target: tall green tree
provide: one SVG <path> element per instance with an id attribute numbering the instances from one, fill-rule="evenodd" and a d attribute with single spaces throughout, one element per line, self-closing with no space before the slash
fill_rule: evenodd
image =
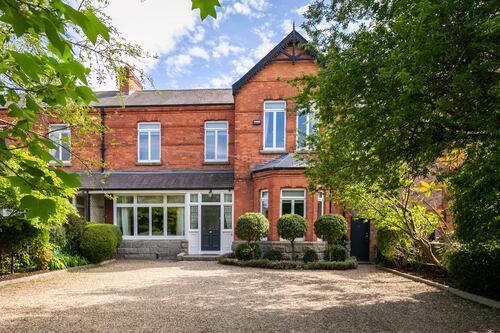
<path id="1" fill-rule="evenodd" d="M 138 45 L 127 43 L 112 25 L 110 18 L 102 11 L 106 4 L 105 0 L 83 0 L 76 2 L 57 0 L 0 0 L 0 107 L 7 107 L 7 114 L 0 117 L 0 185 L 21 191 L 28 199 L 19 201 L 19 208 L 30 215 L 44 218 L 56 212 L 56 199 L 49 196 L 42 199 L 36 194 L 52 186 L 57 191 L 55 182 L 50 183 L 45 176 L 50 171 L 49 162 L 62 163 L 50 155 L 49 150 L 57 148 L 55 143 L 50 140 L 45 130 L 36 127 L 40 120 L 46 118 L 57 119 L 76 131 L 81 139 L 101 131 L 96 117 L 92 117 L 90 103 L 97 100 L 89 85 L 88 78 L 92 73 L 99 82 L 120 73 L 118 80 L 123 79 L 123 66 L 132 67 L 131 59 L 147 56 Z M 205 19 L 209 15 L 216 18 L 215 8 L 221 4 L 216 0 L 192 0 L 192 9 L 199 9 L 201 18 Z M 61 181 L 56 184 L 70 190 L 80 185 L 76 175 L 57 170 L 55 176 Z M 78 159 L 87 164 L 97 163 L 72 153 Z M 15 152 L 24 149 L 32 159 Z M 17 168 L 13 169 L 10 160 Z"/>
<path id="2" fill-rule="evenodd" d="M 433 173 L 449 183 L 458 235 L 466 241 L 500 239 L 500 203 L 499 141 L 500 133 L 499 88 L 499 61 L 500 19 L 498 15 L 498 4 L 493 1 L 461 0 L 408 0 L 394 1 L 338 0 L 312 2 L 307 12 L 304 27 L 312 39 L 310 46 L 318 50 L 320 59 L 324 65 L 317 76 L 304 77 L 296 82 L 304 91 L 296 98 L 305 108 L 315 104 L 319 112 L 320 135 L 311 138 L 318 154 L 308 156 L 310 167 L 307 171 L 314 183 L 325 184 L 333 189 L 342 190 L 353 184 L 376 185 L 389 190 L 404 186 L 401 180 Z M 456 167 L 444 164 L 431 168 L 438 161 L 450 156 L 459 156 Z M 401 170 L 408 174 L 401 178 Z"/>

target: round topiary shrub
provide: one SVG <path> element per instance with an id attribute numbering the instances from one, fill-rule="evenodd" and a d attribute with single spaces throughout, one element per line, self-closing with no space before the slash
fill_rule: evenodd
<path id="1" fill-rule="evenodd" d="M 280 236 L 286 240 L 290 241 L 292 250 L 292 260 L 296 260 L 295 259 L 294 243 L 296 238 L 303 237 L 307 230 L 308 226 L 307 222 L 302 216 L 295 214 L 286 214 L 279 218 L 277 225 L 277 229 Z"/>
<path id="2" fill-rule="evenodd" d="M 273 261 L 278 261 L 283 259 L 283 255 L 282 254 L 279 250 L 272 249 L 264 253 L 263 259 L 267 259 Z"/>
<path id="3" fill-rule="evenodd" d="M 80 253 L 91 262 L 96 263 L 110 259 L 113 253 L 116 249 L 118 245 L 118 241 L 115 229 L 113 225 L 105 224 L 98 224 L 88 223 L 83 232 L 80 244 Z"/>
<path id="4" fill-rule="evenodd" d="M 263 237 L 267 235 L 269 227 L 269 222 L 263 214 L 254 212 L 250 212 L 242 215 L 238 218 L 235 230 L 237 237 L 242 240 L 246 240 L 248 242 L 254 242 L 258 241 Z"/>
<path id="5" fill-rule="evenodd" d="M 318 254 L 313 250 L 309 249 L 305 251 L 303 258 L 304 263 L 314 262 L 319 260 Z"/>
<path id="6" fill-rule="evenodd" d="M 345 219 L 342 215 L 334 214 L 327 214 L 322 216 L 315 222 L 314 227 L 315 232 L 318 237 L 327 242 L 328 246 L 329 259 L 332 260 L 331 255 L 333 252 L 332 248 L 334 243 L 342 239 L 347 233 L 347 224 Z"/>
<path id="7" fill-rule="evenodd" d="M 262 253 L 259 244 L 255 243 L 245 243 L 238 245 L 235 252 L 236 258 L 239 260 L 246 261 L 254 259 L 258 259 L 261 257 Z"/>

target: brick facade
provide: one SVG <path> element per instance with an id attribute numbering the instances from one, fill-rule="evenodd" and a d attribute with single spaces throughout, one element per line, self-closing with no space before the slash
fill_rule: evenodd
<path id="1" fill-rule="evenodd" d="M 309 224 L 305 238 L 306 242 L 318 241 L 312 225 L 318 216 L 318 194 L 309 190 L 309 184 L 301 169 L 289 170 L 272 170 L 260 172 L 253 172 L 254 166 L 274 159 L 284 153 L 294 153 L 296 149 L 296 131 L 297 125 L 294 101 L 290 98 L 298 92 L 287 81 L 302 75 L 318 73 L 318 66 L 315 60 L 305 60 L 299 61 L 271 61 L 259 70 L 234 93 L 234 103 L 222 103 L 218 105 L 159 105 L 112 107 L 99 107 L 90 115 L 100 121 L 103 112 L 106 131 L 104 136 L 105 156 L 105 170 L 148 171 L 175 170 L 234 170 L 234 194 L 233 215 L 235 220 L 245 212 L 260 211 L 260 190 L 267 190 L 269 194 L 269 218 L 271 225 L 268 241 L 280 241 L 275 224 L 280 216 L 280 200 L 281 190 L 298 188 L 306 190 L 305 214 Z M 281 100 L 286 101 L 287 114 L 286 119 L 286 147 L 283 151 L 271 153 L 263 151 L 264 101 Z M 228 163 L 204 163 L 204 125 L 206 121 L 228 121 Z M 138 163 L 138 126 L 139 122 L 157 122 L 161 124 L 161 163 Z M 75 153 L 97 162 L 101 159 L 101 141 L 99 135 L 82 139 L 72 133 L 72 148 Z M 349 230 L 351 220 L 348 210 L 334 202 L 329 201 L 326 193 L 324 204 L 324 213 L 335 213 L 342 214 L 347 218 Z M 125 95 L 143 89 L 137 79 L 128 72 L 129 79 L 119 90 Z M 113 223 L 114 202 L 107 197 L 103 197 L 103 222 Z M 371 225 L 370 246 L 370 259 L 375 260 L 375 243 L 373 227 Z M 83 170 L 85 166 L 73 157 L 71 165 L 65 168 L 72 171 Z M 49 123 L 54 123 L 54 119 L 42 119 L 40 131 L 43 131 Z M 284 49 L 285 53 L 303 52 L 297 48 L 293 50 L 289 47 Z M 91 168 L 96 171 L 101 169 L 97 163 Z M 284 60 L 283 52 L 276 56 Z"/>

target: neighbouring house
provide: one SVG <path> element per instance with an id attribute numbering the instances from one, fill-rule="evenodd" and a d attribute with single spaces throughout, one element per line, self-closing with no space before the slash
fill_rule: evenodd
<path id="1" fill-rule="evenodd" d="M 313 222 L 322 214 L 333 213 L 343 214 L 348 222 L 352 254 L 362 261 L 374 260 L 375 246 L 373 226 L 354 218 L 339 205 L 328 200 L 328 193 L 309 190 L 307 178 L 303 174 L 304 167 L 294 154 L 301 151 L 299 135 L 307 135 L 314 130 L 309 115 L 296 113 L 294 101 L 288 98 L 297 92 L 287 81 L 303 74 L 316 73 L 318 68 L 314 53 L 298 47 L 306 40 L 295 29 L 229 89 L 157 90 L 144 90 L 138 79 L 130 72 L 118 91 L 96 92 L 100 102 L 95 103 L 95 113 L 109 130 L 96 134 L 94 139 L 80 142 L 65 125 L 47 120 L 46 126 L 53 140 L 63 144 L 52 154 L 65 163 L 65 169 L 81 173 L 82 186 L 74 202 L 81 215 L 94 222 L 116 224 L 122 231 L 124 241 L 118 255 L 128 258 L 173 258 L 181 252 L 193 255 L 226 253 L 231 251 L 236 238 L 234 232 L 235 222 L 242 213 L 253 211 L 262 212 L 270 220 L 270 230 L 267 238 L 262 240 L 264 246 L 284 246 L 277 232 L 276 223 L 281 214 L 292 213 L 304 216 L 310 224 L 308 230 L 297 246 L 322 249 L 313 229 Z M 102 161 L 105 167 L 88 172 L 80 161 L 74 158 L 63 146 L 70 145 L 76 153 Z"/>

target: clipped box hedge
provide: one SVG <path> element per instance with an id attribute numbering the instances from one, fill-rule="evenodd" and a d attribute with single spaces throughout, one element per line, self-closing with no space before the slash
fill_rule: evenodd
<path id="1" fill-rule="evenodd" d="M 87 223 L 83 231 L 82 238 L 80 244 L 80 253 L 92 263 L 98 263 L 110 259 L 117 247 L 121 244 L 122 238 L 120 230 L 117 226 L 109 224 L 105 224 Z"/>
<path id="2" fill-rule="evenodd" d="M 225 265 L 230 265 L 242 267 L 252 267 L 272 269 L 296 269 L 319 270 L 339 270 L 356 269 L 358 265 L 355 257 L 351 257 L 345 261 L 334 262 L 336 261 L 318 261 L 306 263 L 298 261 L 279 260 L 277 261 L 265 259 L 258 259 L 243 261 L 227 256 L 222 256 L 218 258 L 218 263 Z"/>

